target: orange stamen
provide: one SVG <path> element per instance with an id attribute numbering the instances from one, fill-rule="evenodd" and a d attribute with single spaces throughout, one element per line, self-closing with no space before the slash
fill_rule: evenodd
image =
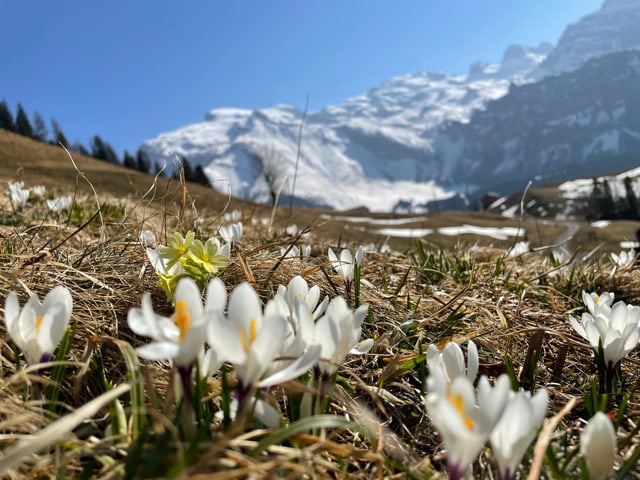
<path id="1" fill-rule="evenodd" d="M 449 390 L 447 393 L 447 398 L 449 401 L 455 408 L 459 413 L 463 419 L 465 425 L 468 430 L 472 430 L 474 426 L 473 419 L 466 415 L 463 399 L 461 394 L 453 395 Z"/>
<path id="2" fill-rule="evenodd" d="M 180 333 L 180 340 L 183 340 L 190 328 L 190 318 L 189 309 L 186 302 L 181 299 L 176 302 L 176 306 L 174 316 L 174 323 L 178 326 Z"/>
<path id="3" fill-rule="evenodd" d="M 240 327 L 240 334 L 241 342 L 245 352 L 248 352 L 256 337 L 256 319 L 251 319 L 249 329 L 249 338 L 246 337 L 245 331 L 243 327 Z"/>

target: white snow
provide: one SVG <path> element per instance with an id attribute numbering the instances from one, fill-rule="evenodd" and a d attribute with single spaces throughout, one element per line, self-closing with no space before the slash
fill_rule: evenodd
<path id="1" fill-rule="evenodd" d="M 337 215 L 321 214 L 319 218 L 330 220 L 343 221 L 351 223 L 367 223 L 373 225 L 385 225 L 392 226 L 403 225 L 411 223 L 424 222 L 429 220 L 429 217 L 422 216 L 390 219 L 381 219 L 363 216 L 353 216 Z"/>
<path id="2" fill-rule="evenodd" d="M 433 233 L 433 229 L 423 228 L 424 229 L 416 228 L 384 228 L 373 231 L 375 233 L 381 235 L 385 235 L 390 237 L 401 238 L 420 238 L 424 237 Z"/>
<path id="3" fill-rule="evenodd" d="M 469 234 L 486 236 L 500 240 L 505 240 L 512 237 L 524 236 L 525 232 L 523 229 L 516 227 L 502 227 L 498 228 L 494 227 L 482 227 L 465 224 L 461 226 L 445 227 L 438 228 L 438 233 L 449 236 L 454 236 L 464 234 Z"/>
<path id="4" fill-rule="evenodd" d="M 622 198 L 626 197 L 626 190 L 624 184 L 625 178 L 630 178 L 632 187 L 636 196 L 640 196 L 640 167 L 628 170 L 615 175 L 601 176 L 597 178 L 600 183 L 607 181 L 614 198 Z M 592 178 L 580 178 L 564 182 L 557 187 L 562 193 L 563 197 L 567 199 L 577 199 L 587 197 L 593 192 L 594 182 Z"/>
<path id="5" fill-rule="evenodd" d="M 421 238 L 436 232 L 443 235 L 450 236 L 455 236 L 467 234 L 490 237 L 499 240 L 506 240 L 511 237 L 515 237 L 524 236 L 525 232 L 523 229 L 515 227 L 483 227 L 465 224 L 460 226 L 441 227 L 437 229 L 423 228 L 383 228 L 374 230 L 374 233 L 390 237 L 401 238 Z"/>

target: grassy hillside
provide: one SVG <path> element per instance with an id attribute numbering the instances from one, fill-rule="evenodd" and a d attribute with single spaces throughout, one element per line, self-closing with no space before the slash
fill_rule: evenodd
<path id="1" fill-rule="evenodd" d="M 588 342 L 574 330 L 568 318 L 583 313 L 582 291 L 613 292 L 616 299 L 640 306 L 640 272 L 632 266 L 614 267 L 607 250 L 619 251 L 619 239 L 632 238 L 636 225 L 619 221 L 599 230 L 586 223 L 545 222 L 528 216 L 522 220 L 531 249 L 519 252 L 509 251 L 518 237 L 495 238 L 479 232 L 509 232 L 520 220 L 477 212 L 442 212 L 411 217 L 279 208 L 272 223 L 271 209 L 221 195 L 199 186 L 158 179 L 137 172 L 74 155 L 81 176 L 62 150 L 0 131 L 0 182 L 23 180 L 26 186 L 45 185 L 50 195 L 76 194 L 72 209 L 55 215 L 40 200 L 32 197 L 22 209 L 11 208 L 7 187 L 0 199 L 0 305 L 4 306 L 0 336 L 0 476 L 10 478 L 446 478 L 456 451 L 479 442 L 470 459 L 474 478 L 498 478 L 497 446 L 490 447 L 481 429 L 480 405 L 472 405 L 457 387 L 467 376 L 437 390 L 438 367 L 428 346 L 460 345 L 468 362 L 473 363 L 471 339 L 478 350 L 478 373 L 493 382 L 504 373 L 513 389 L 549 394 L 544 423 L 527 427 L 533 443 L 515 464 L 521 478 L 587 478 L 579 444 L 586 423 L 596 410 L 605 410 L 615 421 L 615 478 L 640 478 L 637 416 L 638 354 L 636 348 L 608 373 L 604 384 Z M 175 308 L 164 293 L 172 275 L 158 276 L 144 250 L 145 244 L 167 245 L 172 234 L 193 232 L 199 241 L 218 235 L 218 226 L 229 223 L 222 214 L 239 208 L 244 231 L 220 271 L 213 255 L 176 241 L 168 254 L 194 279 L 210 273 L 223 281 L 207 292 L 206 332 L 201 329 L 193 298 L 176 291 Z M 51 363 L 28 365 L 26 352 L 39 342 L 32 332 L 53 332 L 47 313 L 64 311 L 60 303 L 37 312 L 24 306 L 32 292 L 42 298 L 59 285 L 69 290 L 73 305 L 69 325 Z M 305 316 L 305 303 L 299 300 L 292 313 L 274 299 L 280 285 L 287 285 L 297 275 L 333 303 L 316 321 Z M 204 376 L 205 361 L 192 373 L 178 357 L 172 362 L 143 358 L 149 335 L 159 338 L 156 355 L 177 346 L 189 354 L 190 343 L 228 357 Z M 328 248 L 355 250 L 360 243 L 370 245 L 349 284 L 328 257 Z M 6 321 L 16 310 L 16 301 L 27 313 L 17 320 L 31 344 L 11 338 Z M 389 237 L 390 250 L 380 248 L 393 229 L 433 229 L 422 240 Z M 446 435 L 431 402 L 444 402 L 452 430 Z M 578 232 L 564 246 L 577 255 L 559 256 L 555 242 L 574 229 Z M 169 320 L 139 313 L 145 292 L 154 311 Z M 312 247 L 309 256 L 287 256 L 293 245 Z M 293 292 L 292 297 L 312 302 L 315 290 Z M 533 414 L 518 410 L 511 432 Z M 294 338 L 307 346 L 292 342 L 268 357 L 269 348 Z M 290 378 L 283 373 L 293 364 L 305 366 Z M 315 364 L 303 363 L 326 342 Z M 470 233 L 447 236 L 463 224 Z M 267 405 L 273 409 L 278 420 L 271 425 Z M 472 396 L 482 386 L 467 384 Z M 280 381 L 264 382 L 279 371 Z M 640 321 L 631 308 L 628 321 Z M 358 341 L 370 340 L 357 353 Z M 299 231 L 285 229 L 295 223 Z"/>

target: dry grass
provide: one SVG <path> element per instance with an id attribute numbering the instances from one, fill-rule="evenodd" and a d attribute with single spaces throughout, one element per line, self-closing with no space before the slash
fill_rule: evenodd
<path id="1" fill-rule="evenodd" d="M 505 371 L 505 358 L 511 358 L 521 384 L 535 389 L 545 385 L 551 395 L 548 416 L 555 415 L 575 397 L 576 404 L 553 431 L 551 443 L 558 455 L 569 457 L 578 446 L 577 437 L 586 413 L 584 399 L 596 370 L 591 351 L 571 329 L 567 314 L 578 307 L 581 290 L 614 291 L 617 298 L 640 305 L 640 272 L 632 269 L 611 274 L 611 265 L 602 248 L 583 263 L 551 264 L 545 250 L 562 226 L 552 226 L 531 243 L 540 249 L 514 258 L 504 256 L 504 244 L 477 245 L 478 239 L 436 239 L 420 249 L 408 242 L 390 253 L 367 253 L 363 267 L 361 300 L 371 306 L 362 336 L 376 338 L 370 354 L 349 358 L 339 371 L 340 378 L 331 400 L 332 413 L 346 414 L 358 424 L 313 435 L 305 430 L 264 446 L 270 432 L 250 426 L 242 431 L 226 431 L 214 421 L 205 435 L 188 443 L 173 420 L 177 413 L 156 398 L 173 395 L 166 366 L 143 362 L 149 431 L 137 439 L 104 435 L 108 422 L 106 407 L 49 447 L 24 457 L 6 476 L 10 478 L 105 478 L 185 476 L 197 478 L 445 478 L 445 460 L 437 435 L 426 414 L 422 401 L 426 371 L 424 353 L 428 344 L 473 339 L 480 348 L 481 372 L 493 378 Z M 151 178 L 83 157 L 76 161 L 100 196 L 96 201 L 88 184 L 67 164 L 59 149 L 38 145 L 0 131 L 0 152 L 9 145 L 25 155 L 3 165 L 0 179 L 23 179 L 29 185 L 44 184 L 60 193 L 75 193 L 81 215 L 53 218 L 37 203 L 29 203 L 23 213 L 14 214 L 6 202 L 0 205 L 0 299 L 15 290 L 23 302 L 31 291 L 42 296 L 55 286 L 63 284 L 73 293 L 75 334 L 57 406 L 51 409 L 40 394 L 50 382 L 47 374 L 16 368 L 16 355 L 2 322 L 0 328 L 0 446 L 5 452 L 18 438 L 26 438 L 105 392 L 91 362 L 99 351 L 105 377 L 113 386 L 127 381 L 125 364 L 118 340 L 137 346 L 143 341 L 132 334 L 125 323 L 129 308 L 139 305 L 142 292 L 151 291 L 157 312 L 170 312 L 138 239 L 142 229 L 153 228 L 161 238 L 201 217 L 200 235 L 214 235 L 226 208 L 241 208 L 245 230 L 242 243 L 222 277 L 228 289 L 248 279 L 266 301 L 280 285 L 299 275 L 331 297 L 343 292 L 324 255 L 327 248 L 373 241 L 370 233 L 349 229 L 341 222 L 324 223 L 317 211 L 280 212 L 273 227 L 251 226 L 249 218 L 268 216 L 270 210 L 189 186 L 190 199 L 181 218 L 181 186 L 161 179 L 150 194 Z M 637 444 L 638 360 L 635 352 L 621 364 L 630 398 L 618 433 L 620 465 Z M 310 260 L 282 259 L 280 249 L 297 240 L 284 234 L 284 227 L 290 222 L 312 226 L 302 241 L 314 247 Z M 491 478 L 493 465 L 489 450 L 484 450 L 474 467 L 477 478 Z M 444 213 L 430 216 L 431 225 L 470 223 L 470 216 Z M 304 386 L 291 382 L 269 393 L 284 408 L 287 396 Z M 96 210 L 96 202 L 114 207 L 99 221 L 83 224 Z M 218 375 L 209 381 L 213 403 L 219 405 L 222 378 Z M 540 341 L 535 364 L 530 366 L 528 349 L 536 336 Z M 623 398 L 610 396 L 607 409 L 615 415 Z M 42 158 L 37 148 L 46 148 L 48 162 L 28 164 L 27 158 Z M 509 221 L 495 217 L 473 217 L 475 224 Z M 127 178 L 118 189 L 108 177 Z M 550 479 L 554 474 L 545 463 L 543 475 Z M 640 469 L 636 468 L 626 478 L 640 478 Z M 567 476 L 580 478 L 577 466 Z M 525 462 L 525 472 L 533 461 L 530 453 Z"/>

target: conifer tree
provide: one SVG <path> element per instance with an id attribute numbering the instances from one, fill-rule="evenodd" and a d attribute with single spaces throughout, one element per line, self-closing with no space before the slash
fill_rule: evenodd
<path id="1" fill-rule="evenodd" d="M 150 165 L 151 167 L 151 162 L 147 152 L 139 148 L 136 153 L 136 169 L 140 171 L 145 173 L 149 173 Z"/>
<path id="2" fill-rule="evenodd" d="M 605 179 L 602 183 L 602 194 L 599 201 L 601 213 L 601 218 L 606 219 L 614 219 L 618 217 L 618 214 L 615 202 L 609 182 Z"/>
<path id="3" fill-rule="evenodd" d="M 52 117 L 51 122 L 52 137 L 53 137 L 52 143 L 58 145 L 62 145 L 69 148 L 69 143 L 66 137 L 62 131 L 57 121 Z M 76 152 L 78 150 L 72 149 Z M 81 151 L 77 153 L 82 153 Z"/>
<path id="4" fill-rule="evenodd" d="M 182 166 L 185 181 L 189 181 L 189 182 L 193 181 L 194 176 L 192 168 L 188 160 L 185 156 L 181 155 L 177 155 L 179 161 Z M 179 169 L 174 172 L 173 178 L 179 179 L 180 175 Z"/>
<path id="5" fill-rule="evenodd" d="M 111 145 L 104 141 L 99 135 L 95 135 L 92 139 L 91 146 L 91 154 L 94 158 L 106 161 L 110 163 L 119 163 L 117 155 L 111 146 Z"/>
<path id="6" fill-rule="evenodd" d="M 194 176 L 193 181 L 197 183 L 201 184 L 205 186 L 211 186 L 211 184 L 201 165 L 197 165 L 194 170 Z"/>
<path id="7" fill-rule="evenodd" d="M 89 156 L 91 155 L 88 149 L 81 143 L 76 141 L 67 148 L 72 151 L 82 155 Z"/>
<path id="8" fill-rule="evenodd" d="M 602 187 L 597 177 L 593 177 L 593 182 L 591 194 L 588 198 L 586 212 L 586 218 L 588 221 L 597 220 L 602 218 L 602 214 L 600 204 L 602 196 Z"/>
<path id="9" fill-rule="evenodd" d="M 48 130 L 45 122 L 42 116 L 36 111 L 33 117 L 33 138 L 37 140 L 42 142 L 46 142 L 48 137 Z"/>
<path id="10" fill-rule="evenodd" d="M 123 160 L 123 164 L 126 168 L 135 169 L 136 169 L 137 165 L 136 158 L 131 155 L 126 149 L 124 152 Z"/>
<path id="11" fill-rule="evenodd" d="M 625 218 L 629 219 L 636 220 L 640 219 L 640 213 L 638 209 L 638 204 L 637 197 L 634 190 L 633 185 L 631 178 L 627 176 L 623 181 L 625 189 L 626 195 L 627 209 L 626 213 Z"/>
<path id="12" fill-rule="evenodd" d="M 15 128 L 15 132 L 19 134 L 24 136 L 33 138 L 33 129 L 30 122 L 28 117 L 21 104 L 18 102 L 16 113 Z"/>
<path id="13" fill-rule="evenodd" d="M 15 131 L 15 125 L 12 113 L 8 105 L 4 99 L 0 103 L 0 129 L 4 129 L 8 131 Z"/>

